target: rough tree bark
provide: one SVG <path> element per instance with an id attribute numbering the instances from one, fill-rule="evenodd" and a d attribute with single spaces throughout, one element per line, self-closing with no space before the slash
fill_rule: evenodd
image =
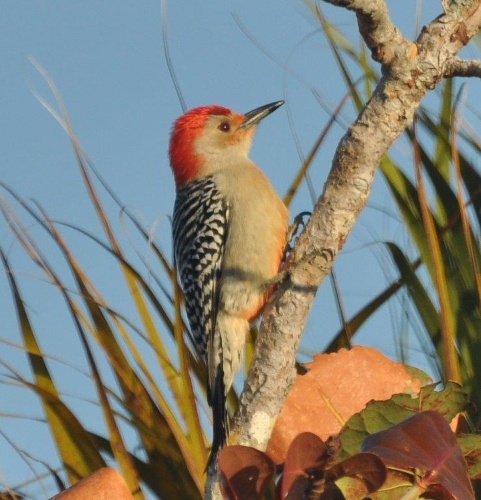
<path id="1" fill-rule="evenodd" d="M 234 442 L 265 450 L 275 422 L 295 377 L 295 357 L 310 309 L 318 287 L 329 273 L 334 261 L 367 201 L 375 174 L 382 157 L 405 129 L 410 125 L 423 97 L 443 79 L 455 76 L 481 76 L 481 60 L 462 60 L 456 55 L 477 32 L 481 24 L 481 0 L 457 0 L 443 3 L 445 12 L 426 26 L 414 42 L 405 38 L 391 21 L 385 0 L 323 0 L 328 3 L 353 11 L 357 18 L 359 30 L 373 57 L 382 67 L 382 77 L 369 101 L 339 143 L 324 190 L 305 229 L 297 240 L 291 262 L 291 276 L 277 290 L 263 316 L 253 361 L 246 380 L 231 435 Z M 220 498 L 214 472 L 210 472 L 206 498 Z"/>

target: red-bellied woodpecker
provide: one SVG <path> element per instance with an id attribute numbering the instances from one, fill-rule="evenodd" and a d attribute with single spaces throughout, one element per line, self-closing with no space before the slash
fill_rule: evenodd
<path id="1" fill-rule="evenodd" d="M 282 105 L 283 100 L 257 108 L 243 115 L 220 106 L 197 107 L 183 115 L 174 123 L 170 144 L 170 160 L 175 179 L 177 192 L 173 217 L 173 232 L 175 261 L 185 297 L 186 311 L 195 343 L 207 362 L 208 376 L 209 402 L 213 409 L 213 433 L 212 458 L 225 443 L 227 430 L 226 394 L 240 365 L 242 352 L 251 321 L 258 317 L 270 294 L 273 280 L 278 272 L 286 244 L 289 214 L 287 209 L 265 176 L 248 157 L 253 136 L 258 122 Z"/>

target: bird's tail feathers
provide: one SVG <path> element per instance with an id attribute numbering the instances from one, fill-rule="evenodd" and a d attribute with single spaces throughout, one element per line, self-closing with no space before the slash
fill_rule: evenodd
<path id="1" fill-rule="evenodd" d="M 213 385 L 210 389 L 210 403 L 212 408 L 213 418 L 213 438 L 211 451 L 208 464 L 208 468 L 217 458 L 218 453 L 225 444 L 228 433 L 228 416 L 226 406 L 226 390 L 224 380 L 224 373 L 221 365 L 217 367 Z"/>

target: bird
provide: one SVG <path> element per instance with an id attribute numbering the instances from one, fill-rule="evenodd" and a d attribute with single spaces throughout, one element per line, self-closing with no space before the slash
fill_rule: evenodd
<path id="1" fill-rule="evenodd" d="M 185 309 L 195 347 L 207 364 L 207 397 L 213 416 L 213 436 L 209 463 L 214 460 L 218 452 L 226 443 L 228 432 L 228 418 L 226 399 L 236 373 L 240 367 L 246 338 L 251 325 L 260 315 L 272 291 L 282 263 L 288 237 L 289 211 L 265 175 L 248 156 L 257 126 L 261 120 L 283 105 L 285 101 L 275 101 L 241 115 L 220 105 L 201 106 L 188 111 L 174 122 L 170 136 L 169 155 L 176 188 L 172 227 L 175 265 L 185 299 Z"/>

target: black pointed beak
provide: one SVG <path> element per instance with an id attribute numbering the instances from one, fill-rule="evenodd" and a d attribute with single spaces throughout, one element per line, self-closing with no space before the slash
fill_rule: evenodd
<path id="1" fill-rule="evenodd" d="M 270 114 L 285 103 L 281 100 L 257 108 L 249 112 L 244 115 L 244 121 L 240 124 L 239 128 L 248 128 L 257 124 L 261 120 Z"/>

